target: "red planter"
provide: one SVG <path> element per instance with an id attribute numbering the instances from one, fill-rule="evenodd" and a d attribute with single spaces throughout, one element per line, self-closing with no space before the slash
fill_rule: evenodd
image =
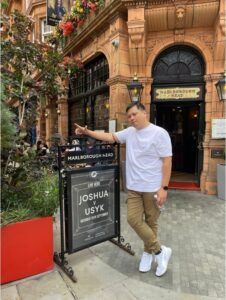
<path id="1" fill-rule="evenodd" d="M 53 269 L 53 217 L 44 217 L 42 218 L 37 218 L 4 226 L 1 230 L 1 284 L 20 279 L 37 274 Z"/>

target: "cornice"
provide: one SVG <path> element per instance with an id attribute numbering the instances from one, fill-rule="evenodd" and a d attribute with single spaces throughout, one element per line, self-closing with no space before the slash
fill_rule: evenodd
<path id="1" fill-rule="evenodd" d="M 126 84 L 130 83 L 133 79 L 133 76 L 126 76 L 118 75 L 113 77 L 112 77 L 107 80 L 107 84 L 110 86 L 117 84 Z M 152 82 L 153 80 L 152 78 L 140 77 L 137 79 L 143 84 L 148 84 Z"/>
<path id="2" fill-rule="evenodd" d="M 126 7 L 135 6 L 152 6 L 169 5 L 178 6 L 190 4 L 196 4 L 207 3 L 207 4 L 211 1 L 207 0 L 121 0 L 121 1 Z M 219 0 L 215 0 L 215 2 L 219 2 Z"/>
<path id="3" fill-rule="evenodd" d="M 142 7 L 146 7 L 148 5 L 160 5 L 173 4 L 174 2 L 174 0 L 121 0 L 123 4 L 127 7 L 133 7 L 131 6 Z"/>

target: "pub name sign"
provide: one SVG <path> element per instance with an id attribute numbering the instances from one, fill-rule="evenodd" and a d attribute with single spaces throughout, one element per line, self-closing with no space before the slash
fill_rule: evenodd
<path id="1" fill-rule="evenodd" d="M 165 88 L 167 87 L 161 88 L 154 87 L 154 99 L 155 101 L 170 100 L 182 100 L 187 99 L 198 100 L 202 100 L 202 87 L 171 87 Z"/>

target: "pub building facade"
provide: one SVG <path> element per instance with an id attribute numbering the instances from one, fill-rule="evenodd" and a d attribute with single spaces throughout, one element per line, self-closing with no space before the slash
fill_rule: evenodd
<path id="1" fill-rule="evenodd" d="M 135 73 L 143 86 L 143 92 L 140 101 L 145 105 L 150 122 L 163 127 L 169 132 L 173 147 L 173 165 L 172 182 L 183 187 L 183 183 L 190 182 L 203 193 L 212 194 L 217 194 L 217 164 L 224 164 L 225 128 L 225 102 L 218 95 L 216 85 L 223 77 L 225 72 L 225 0 L 220 0 L 115 0 L 105 2 L 105 7 L 96 15 L 87 20 L 84 25 L 77 30 L 77 34 L 69 39 L 64 49 L 64 54 L 80 58 L 84 65 L 84 69 L 75 79 L 71 79 L 68 85 L 68 96 L 58 99 L 47 107 L 40 116 L 37 129 L 38 135 L 48 141 L 56 132 L 66 139 L 74 134 L 74 122 L 84 125 L 93 130 L 118 131 L 128 126 L 125 110 L 131 100 L 128 93 L 127 84 L 131 82 Z M 26 13 L 32 15 L 36 20 L 34 36 L 40 37 L 41 23 L 46 14 L 45 2 L 33 0 L 24 9 Z M 124 154 L 122 146 L 122 159 Z"/>

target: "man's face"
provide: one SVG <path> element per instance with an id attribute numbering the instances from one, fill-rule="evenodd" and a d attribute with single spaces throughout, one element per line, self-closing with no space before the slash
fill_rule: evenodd
<path id="1" fill-rule="evenodd" d="M 135 106 L 131 108 L 130 108 L 127 113 L 129 123 L 134 127 L 137 129 L 141 129 L 146 126 L 147 120 L 147 115 L 145 111 L 141 110 L 140 110 Z"/>

